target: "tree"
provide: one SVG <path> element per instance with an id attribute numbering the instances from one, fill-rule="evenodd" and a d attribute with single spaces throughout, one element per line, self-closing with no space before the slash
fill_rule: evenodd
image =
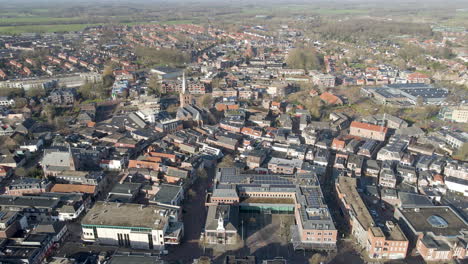
<path id="1" fill-rule="evenodd" d="M 113 75 L 103 75 L 103 87 L 107 88 L 112 86 L 114 83 L 115 79 Z"/>
<path id="2" fill-rule="evenodd" d="M 32 88 L 26 91 L 26 95 L 29 97 L 41 97 L 45 96 L 46 92 L 45 91 L 42 87 L 35 87 L 37 88 Z"/>
<path id="3" fill-rule="evenodd" d="M 106 65 L 104 68 L 103 73 L 103 77 L 106 76 L 112 76 L 113 74 L 113 67 L 110 65 Z"/>
<path id="4" fill-rule="evenodd" d="M 301 47 L 297 48 L 291 50 L 288 55 L 286 62 L 289 67 L 294 68 L 298 68 L 303 69 L 307 71 L 312 70 L 322 70 L 323 58 L 316 51 L 314 48 L 306 47 Z"/>
<path id="5" fill-rule="evenodd" d="M 211 264 L 211 261 L 209 257 L 203 256 L 199 258 L 197 263 L 200 264 Z"/>
<path id="6" fill-rule="evenodd" d="M 172 104 L 168 106 L 166 110 L 168 113 L 176 113 L 178 109 L 178 106 L 173 104 Z"/>
<path id="7" fill-rule="evenodd" d="M 15 171 L 15 175 L 21 177 L 25 177 L 27 174 L 26 169 L 23 167 L 18 167 L 20 168 L 16 168 Z"/>
<path id="8" fill-rule="evenodd" d="M 140 64 L 145 67 L 153 67 L 157 65 L 166 65 L 174 67 L 183 65 L 186 63 L 190 62 L 190 56 L 182 50 L 177 49 L 173 49 L 163 48 L 159 49 L 146 47 L 140 47 L 135 48 L 135 53 L 137 56 Z"/>
<path id="9" fill-rule="evenodd" d="M 66 122 L 63 117 L 55 117 L 54 120 L 54 124 L 56 129 L 60 130 L 68 127 Z"/>
<path id="10" fill-rule="evenodd" d="M 424 98 L 420 96 L 418 96 L 417 99 L 416 105 L 421 107 L 422 105 L 423 107 L 424 102 Z"/>
<path id="11" fill-rule="evenodd" d="M 232 155 L 225 155 L 222 160 L 218 165 L 217 167 L 220 168 L 226 168 L 233 167 L 235 163 Z"/>
<path id="12" fill-rule="evenodd" d="M 129 92 L 128 89 L 125 89 L 122 93 L 121 97 L 125 99 L 129 96 Z"/>
<path id="13" fill-rule="evenodd" d="M 424 54 L 424 50 L 421 48 L 415 45 L 411 45 L 406 45 L 399 49 L 398 53 L 398 57 L 403 59 L 406 62 L 408 62 L 412 60 L 416 60 L 416 59 Z"/>
<path id="14" fill-rule="evenodd" d="M 56 114 L 56 110 L 54 105 L 50 104 L 48 104 L 43 108 L 42 115 L 46 117 L 48 119 L 49 123 L 52 123 Z"/>
<path id="15" fill-rule="evenodd" d="M 25 90 L 22 88 L 4 88 L 0 89 L 0 96 L 15 97 L 24 97 L 25 93 Z"/>
<path id="16" fill-rule="evenodd" d="M 36 168 L 31 168 L 27 170 L 27 177 L 41 179 L 39 178 L 43 178 L 44 174 L 42 169 L 35 167 Z"/>
<path id="17" fill-rule="evenodd" d="M 22 108 L 28 105 L 28 100 L 25 98 L 15 98 L 15 107 L 18 108 Z"/>
<path id="18" fill-rule="evenodd" d="M 188 190 L 188 194 L 189 198 L 193 198 L 196 197 L 197 194 L 195 190 L 194 191 L 192 187 L 191 189 Z"/>
<path id="19" fill-rule="evenodd" d="M 197 169 L 197 173 L 198 177 L 200 177 L 202 179 L 207 179 L 208 177 L 208 173 L 207 175 L 206 169 L 200 167 L 200 168 Z"/>
<path id="20" fill-rule="evenodd" d="M 213 102 L 214 101 L 212 96 L 210 95 L 212 94 L 206 94 L 202 96 L 200 100 L 200 103 L 202 107 L 209 108 L 212 106 Z"/>
<path id="21" fill-rule="evenodd" d="M 315 253 L 314 256 L 313 254 L 309 260 L 309 264 L 319 264 L 326 261 L 327 257 L 319 253 Z"/>
<path id="22" fill-rule="evenodd" d="M 148 81 L 148 95 L 152 95 L 159 96 L 162 94 L 161 84 L 157 76 L 158 75 L 151 75 Z"/>

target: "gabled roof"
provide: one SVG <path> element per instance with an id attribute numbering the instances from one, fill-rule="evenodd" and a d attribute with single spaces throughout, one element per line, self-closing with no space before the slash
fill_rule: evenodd
<path id="1" fill-rule="evenodd" d="M 354 120 L 351 124 L 351 127 L 356 128 L 362 129 L 369 130 L 377 132 L 381 132 L 386 133 L 388 132 L 388 128 L 376 125 L 369 124 L 355 121 Z"/>
<path id="2" fill-rule="evenodd" d="M 329 104 L 342 104 L 342 100 L 338 97 L 328 92 L 325 92 L 320 95 L 320 97 L 321 99 Z"/>

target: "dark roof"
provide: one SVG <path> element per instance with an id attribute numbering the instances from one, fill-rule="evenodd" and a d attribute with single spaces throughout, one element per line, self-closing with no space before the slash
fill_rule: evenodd
<path id="1" fill-rule="evenodd" d="M 177 195 L 181 190 L 182 188 L 181 186 L 166 184 L 162 184 L 159 190 L 156 194 L 153 199 L 154 202 L 165 204 L 171 204 L 171 202 Z"/>
<path id="2" fill-rule="evenodd" d="M 429 206 L 433 206 L 433 204 L 430 199 L 426 196 L 412 193 L 403 192 L 399 192 L 398 195 L 401 202 L 401 207 L 405 208 L 406 207 L 412 207 Z"/>
<path id="3" fill-rule="evenodd" d="M 447 236 L 451 237 L 454 236 L 459 235 L 462 230 L 468 230 L 468 225 L 451 207 L 447 206 L 432 206 L 430 207 L 403 208 L 399 210 L 406 220 L 410 226 L 414 229 L 416 233 L 423 233 L 431 232 L 438 236 Z M 447 223 L 447 226 L 442 228 L 432 225 L 429 220 L 431 216 L 435 216 L 441 218 Z"/>
<path id="4" fill-rule="evenodd" d="M 235 231 L 238 229 L 239 207 L 234 205 L 212 205 L 214 206 L 209 206 L 206 221 L 205 230 L 216 230 L 218 226 L 218 221 L 219 217 L 224 217 L 224 228 L 228 231 Z"/>

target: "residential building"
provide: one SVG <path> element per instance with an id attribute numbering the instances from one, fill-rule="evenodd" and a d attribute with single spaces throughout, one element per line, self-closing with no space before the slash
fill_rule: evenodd
<path id="1" fill-rule="evenodd" d="M 468 121 L 468 105 L 462 105 L 460 106 L 454 106 L 444 107 L 440 110 L 439 115 L 443 120 L 445 120 L 462 123 L 467 123 Z"/>
<path id="2" fill-rule="evenodd" d="M 10 195 L 15 195 L 19 196 L 27 194 L 37 194 L 49 191 L 52 185 L 51 182 L 45 180 L 32 178 L 19 178 L 21 179 L 16 179 L 6 186 L 5 194 Z"/>
<path id="3" fill-rule="evenodd" d="M 455 149 L 459 149 L 463 147 L 468 141 L 468 133 L 462 132 L 447 132 L 445 138 L 445 139 L 447 143 L 448 144 Z"/>
<path id="4" fill-rule="evenodd" d="M 404 259 L 407 254 L 409 241 L 398 225 L 391 222 L 387 222 L 386 226 L 382 228 L 376 225 L 365 204 L 357 190 L 356 178 L 339 176 L 335 185 L 337 193 L 340 202 L 340 206 L 351 229 L 351 232 L 361 247 L 366 249 L 368 256 L 373 259 Z"/>
<path id="5" fill-rule="evenodd" d="M 52 104 L 59 105 L 64 105 L 73 104 L 75 101 L 76 93 L 74 89 L 56 89 L 50 93 L 49 97 L 48 97 Z"/>

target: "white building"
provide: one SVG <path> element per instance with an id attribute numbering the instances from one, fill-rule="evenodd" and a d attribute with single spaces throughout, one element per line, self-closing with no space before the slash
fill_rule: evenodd
<path id="1" fill-rule="evenodd" d="M 445 107 L 441 109 L 440 113 L 440 117 L 445 120 L 462 123 L 468 123 L 468 105 L 461 105 L 463 106 L 449 107 Z"/>
<path id="2" fill-rule="evenodd" d="M 15 104 L 15 101 L 12 99 L 8 99 L 7 97 L 3 96 L 1 97 L 0 98 L 0 106 L 10 106 Z"/>
<path id="3" fill-rule="evenodd" d="M 463 194 L 463 195 L 468 197 L 468 180 L 463 179 L 454 177 L 446 177 L 444 181 L 445 181 L 445 184 L 449 190 Z"/>
<path id="4" fill-rule="evenodd" d="M 88 241 L 97 242 L 101 244 L 108 245 L 139 249 L 146 249 L 163 250 L 166 244 L 178 244 L 183 235 L 183 223 L 178 222 L 178 210 L 166 207 L 153 205 L 129 204 L 125 204 L 105 202 L 97 202 L 84 218 L 82 221 L 83 240 Z"/>

